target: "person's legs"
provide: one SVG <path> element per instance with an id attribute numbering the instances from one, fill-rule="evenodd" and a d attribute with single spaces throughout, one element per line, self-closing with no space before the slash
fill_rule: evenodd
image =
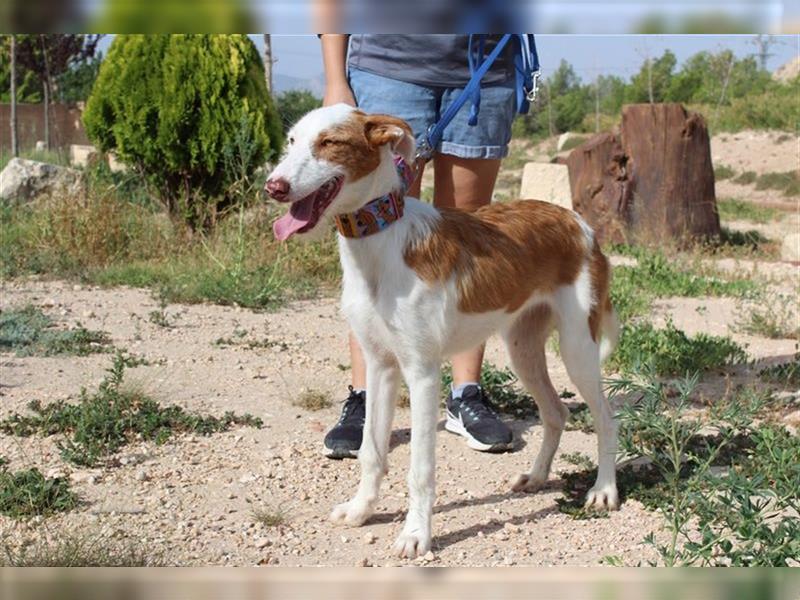
<path id="1" fill-rule="evenodd" d="M 349 334 L 349 347 L 351 366 L 351 384 L 354 389 L 358 390 L 362 390 L 366 389 L 366 362 L 362 350 L 351 331 Z M 421 182 L 424 169 L 424 163 L 419 163 L 417 167 L 419 171 L 417 178 L 409 189 L 407 194 L 412 197 L 419 198 L 421 189 Z M 478 365 L 478 375 L 480 372 L 480 364 L 481 360 L 479 358 Z"/>
<path id="2" fill-rule="evenodd" d="M 494 187 L 501 163 L 501 159 L 467 159 L 445 154 L 437 153 L 434 158 L 434 204 L 439 208 L 445 207 L 473 211 L 490 203 Z M 454 355 L 451 360 L 454 386 L 479 382 L 484 351 L 484 344 L 476 348 Z"/>

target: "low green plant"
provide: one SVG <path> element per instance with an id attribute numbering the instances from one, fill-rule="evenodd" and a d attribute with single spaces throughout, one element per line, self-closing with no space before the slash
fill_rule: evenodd
<path id="1" fill-rule="evenodd" d="M 44 436 L 59 434 L 64 436 L 58 444 L 62 457 L 73 464 L 93 467 L 134 439 L 151 440 L 159 444 L 164 443 L 176 433 L 189 432 L 206 435 L 227 430 L 233 426 L 262 427 L 262 420 L 249 414 L 242 415 L 226 412 L 222 417 L 206 416 L 189 413 L 179 406 L 164 407 L 141 391 L 123 385 L 125 369 L 131 365 L 130 358 L 118 351 L 97 391 L 91 394 L 83 389 L 76 405 L 60 401 L 44 406 L 36 400 L 28 404 L 31 415 L 14 414 L 0 421 L 0 432 L 25 437 L 37 434 Z"/>
<path id="2" fill-rule="evenodd" d="M 800 488 L 800 438 L 775 425 L 758 423 L 756 416 L 764 409 L 765 396 L 755 393 L 731 395 L 712 404 L 707 419 L 687 416 L 697 376 L 670 383 L 660 382 L 648 374 L 643 377 L 616 381 L 611 393 L 635 397 L 637 401 L 624 404 L 620 414 L 620 448 L 626 455 L 646 460 L 648 472 L 659 479 L 660 491 L 653 498 L 664 516 L 668 536 L 665 543 L 658 542 L 652 532 L 644 540 L 655 548 L 663 565 L 742 566 L 789 566 L 800 556 L 800 523 L 795 516 L 800 506 L 796 491 Z"/>
<path id="3" fill-rule="evenodd" d="M 611 300 L 622 322 L 626 322 L 636 316 L 647 314 L 650 310 L 654 299 L 675 296 L 688 297 L 717 296 L 732 296 L 737 297 L 757 289 L 754 281 L 743 278 L 729 278 L 708 269 L 701 270 L 694 264 L 690 263 L 683 266 L 676 266 L 677 260 L 669 258 L 661 252 L 641 246 L 614 246 L 611 251 L 637 259 L 637 265 L 623 265 L 614 268 L 610 292 Z"/>
<path id="4" fill-rule="evenodd" d="M 0 513 L 4 514 L 13 518 L 25 518 L 39 515 L 46 516 L 59 512 L 69 511 L 78 505 L 78 498 L 70 489 L 69 482 L 63 478 L 47 478 L 36 468 L 12 472 L 3 463 L 0 467 Z"/>
<path id="5" fill-rule="evenodd" d="M 736 174 L 734 170 L 730 167 L 726 165 L 716 165 L 714 169 L 715 181 L 722 181 L 727 179 L 731 179 Z"/>
<path id="6" fill-rule="evenodd" d="M 108 352 L 111 347 L 108 335 L 103 332 L 89 330 L 80 326 L 69 330 L 56 329 L 51 318 L 44 314 L 39 308 L 32 305 L 27 305 L 20 308 L 14 308 L 0 312 L 0 350 L 13 351 L 19 356 L 42 356 L 71 355 L 84 356 L 94 353 Z"/>
<path id="7" fill-rule="evenodd" d="M 627 374 L 648 366 L 658 376 L 673 375 L 681 376 L 688 373 L 701 372 L 747 361 L 747 353 L 733 340 L 729 337 L 714 336 L 703 333 L 690 337 L 669 320 L 664 328 L 658 329 L 648 322 L 635 322 L 623 326 L 619 345 L 608 361 L 609 366 Z"/>
<path id="8" fill-rule="evenodd" d="M 800 386 L 800 353 L 796 353 L 792 360 L 785 362 L 772 365 L 764 368 L 759 371 L 759 378 L 766 382 L 786 386 Z"/>
<path id="9" fill-rule="evenodd" d="M 758 174 L 753 171 L 745 171 L 735 178 L 732 182 L 742 185 L 750 185 L 756 182 L 758 178 Z"/>
<path id="10" fill-rule="evenodd" d="M 782 191 L 785 196 L 800 196 L 800 173 L 797 169 L 793 171 L 765 173 L 759 176 L 756 182 L 756 190 L 775 190 Z"/>
<path id="11" fill-rule="evenodd" d="M 42 538 L 31 544 L 13 544 L 6 541 L 0 541 L 0 566 L 15 567 L 149 567 L 166 566 L 163 554 L 130 537 L 119 539 L 108 534 L 94 531 L 68 532 L 59 531 L 52 539 Z"/>
<path id="12" fill-rule="evenodd" d="M 575 451 L 576 452 L 562 453 L 560 458 L 566 462 L 575 466 L 588 470 L 592 470 L 595 466 L 590 457 L 584 453 Z"/>
<path id="13" fill-rule="evenodd" d="M 588 405 L 584 404 L 580 404 L 570 409 L 570 414 L 564 428 L 569 431 L 580 431 L 588 434 L 594 432 L 593 419 Z"/>
<path id="14" fill-rule="evenodd" d="M 752 202 L 735 199 L 730 198 L 717 201 L 717 207 L 720 218 L 725 221 L 740 220 L 749 221 L 762 224 L 776 220 L 782 215 L 781 211 Z"/>
<path id="15" fill-rule="evenodd" d="M 763 292 L 756 294 L 749 295 L 746 300 L 740 301 L 737 305 L 735 329 L 744 333 L 762 336 L 773 339 L 795 338 L 800 340 L 800 315 L 797 310 L 797 297 L 773 292 Z"/>

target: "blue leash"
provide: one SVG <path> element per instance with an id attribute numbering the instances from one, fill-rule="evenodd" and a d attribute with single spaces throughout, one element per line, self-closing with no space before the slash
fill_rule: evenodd
<path id="1" fill-rule="evenodd" d="M 468 60 L 471 76 L 470 80 L 460 94 L 435 124 L 430 125 L 418 149 L 416 158 L 428 162 L 441 141 L 445 129 L 467 101 L 472 100 L 469 118 L 469 125 L 476 125 L 480 107 L 480 89 L 481 81 L 497 58 L 514 37 L 519 44 L 519 51 L 515 53 L 514 61 L 517 90 L 517 112 L 521 114 L 527 113 L 529 105 L 536 98 L 540 73 L 538 54 L 532 34 L 504 34 L 487 58 L 481 62 L 484 51 L 485 36 L 479 36 L 478 48 L 474 51 L 473 34 L 469 37 Z M 477 63 L 481 64 L 475 69 Z"/>

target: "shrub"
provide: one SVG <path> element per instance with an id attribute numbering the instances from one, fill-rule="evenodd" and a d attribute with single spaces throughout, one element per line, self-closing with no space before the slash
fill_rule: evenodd
<path id="1" fill-rule="evenodd" d="M 15 308 L 0 312 L 0 350 L 14 350 L 18 356 L 44 356 L 67 355 L 85 356 L 89 354 L 107 352 L 111 347 L 109 338 L 104 332 L 88 330 L 82 327 L 66 330 L 54 330 L 52 320 L 39 309 L 31 305 L 20 308 Z"/>
<path id="2" fill-rule="evenodd" d="M 623 327 L 619 345 L 609 361 L 611 367 L 616 367 L 625 372 L 630 372 L 647 365 L 656 375 L 679 375 L 712 369 L 746 361 L 747 355 L 744 350 L 729 337 L 713 336 L 703 333 L 690 337 L 670 321 L 664 329 L 656 329 L 651 323 L 637 323 Z"/>
<path id="3" fill-rule="evenodd" d="M 246 35 L 118 35 L 111 45 L 87 104 L 84 119 L 88 136 L 104 151 L 114 150 L 121 159 L 143 174 L 156 191 L 171 217 L 184 223 L 192 230 L 207 229 L 239 198 L 231 189 L 242 176 L 242 169 L 232 167 L 232 161 L 242 162 L 244 175 L 249 176 L 280 147 L 282 136 L 280 124 L 266 88 L 261 59 L 255 46 Z M 242 152 L 242 137 L 246 137 L 245 152 Z"/>
<path id="4" fill-rule="evenodd" d="M 46 516 L 56 512 L 68 511 L 78 505 L 78 498 L 70 491 L 68 480 L 61 478 L 47 478 L 36 468 L 15 472 L 8 471 L 4 465 L 0 465 L 0 513 L 16 518 L 27 517 L 38 515 Z"/>
<path id="5" fill-rule="evenodd" d="M 319 108 L 322 104 L 321 100 L 315 96 L 310 91 L 304 90 L 289 90 L 282 93 L 276 97 L 276 108 L 285 133 L 304 115 L 314 109 Z"/>
<path id="6" fill-rule="evenodd" d="M 28 404 L 33 416 L 14 414 L 0 421 L 0 433 L 19 436 L 67 434 L 66 438 L 58 444 L 63 458 L 71 463 L 82 466 L 95 466 L 134 439 L 151 440 L 159 444 L 166 442 L 175 432 L 190 432 L 203 435 L 226 431 L 233 426 L 262 427 L 262 420 L 249 414 L 239 415 L 227 411 L 222 417 L 209 416 L 189 413 L 179 406 L 164 407 L 138 390 L 124 388 L 123 383 L 125 369 L 135 364 L 130 357 L 117 353 L 105 379 L 101 382 L 97 391 L 90 395 L 84 388 L 76 405 L 60 401 L 44 406 L 37 400 Z"/>

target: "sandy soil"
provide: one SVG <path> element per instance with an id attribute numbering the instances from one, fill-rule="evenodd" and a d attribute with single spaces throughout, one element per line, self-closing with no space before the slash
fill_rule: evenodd
<path id="1" fill-rule="evenodd" d="M 347 380 L 343 322 L 334 299 L 299 302 L 271 315 L 211 305 L 169 306 L 166 310 L 171 329 L 150 323 L 148 314 L 159 307 L 148 292 L 132 289 L 92 289 L 59 282 L 4 282 L 0 309 L 33 302 L 66 326 L 77 324 L 110 332 L 114 344 L 148 359 L 153 364 L 132 369 L 129 377 L 164 403 L 215 414 L 230 410 L 254 413 L 266 422 L 262 430 L 243 428 L 210 437 L 180 436 L 161 446 L 144 442 L 124 449 L 113 469 L 78 469 L 60 460 L 54 439 L 0 437 L 0 454 L 9 457 L 12 469 L 35 464 L 47 473 L 68 475 L 84 502 L 79 510 L 28 526 L 0 516 L 2 530 L 33 539 L 43 532 L 91 528 L 133 536 L 178 564 L 384 565 L 398 563 L 388 549 L 401 527 L 406 498 L 405 477 L 408 464 L 408 410 L 398 410 L 389 472 L 378 514 L 364 528 L 335 528 L 325 520 L 332 505 L 350 495 L 358 479 L 357 461 L 331 461 L 319 455 L 323 433 L 337 418 L 338 405 L 312 413 L 291 405 L 303 388 L 313 388 L 342 399 Z M 613 553 L 634 563 L 649 555 L 640 543 L 644 534 L 660 527 L 660 518 L 631 500 L 607 519 L 575 521 L 558 511 L 554 501 L 560 494 L 560 480 L 554 474 L 550 488 L 536 495 L 509 493 L 508 478 L 526 469 L 541 442 L 541 428 L 536 420 L 511 422 L 520 442 L 515 452 L 497 457 L 469 451 L 460 439 L 442 430 L 438 440 L 438 490 L 434 546 L 436 565 L 590 565 Z M 94 388 L 102 378 L 110 357 L 24 358 L 2 354 L 2 415 L 22 410 L 32 398 L 47 402 L 77 394 L 82 386 Z M 729 334 L 736 310 L 732 299 L 675 299 L 660 301 L 654 320 L 663 323 L 668 316 L 689 333 Z M 794 351 L 795 342 L 736 335 L 755 358 L 784 358 Z M 270 349 L 215 346 L 216 339 L 231 337 L 236 329 L 248 330 L 249 339 L 268 339 L 279 344 Z M 594 437 L 577 431 L 567 431 L 559 453 L 579 451 L 596 458 Z M 286 525 L 272 529 L 253 523 L 252 510 L 259 507 L 286 511 Z M 550 354 L 551 371 L 556 389 L 572 387 L 558 358 Z M 490 340 L 487 359 L 501 367 L 507 363 L 497 340 Z M 554 467 L 556 472 L 575 469 L 558 455 Z"/>

